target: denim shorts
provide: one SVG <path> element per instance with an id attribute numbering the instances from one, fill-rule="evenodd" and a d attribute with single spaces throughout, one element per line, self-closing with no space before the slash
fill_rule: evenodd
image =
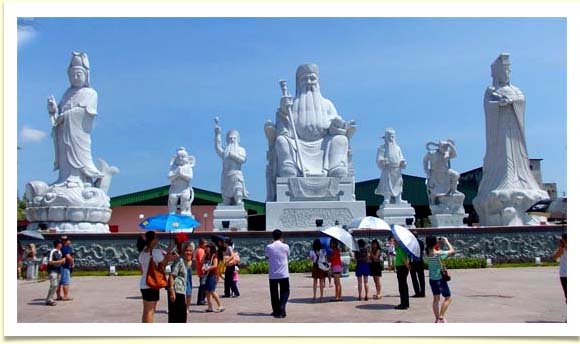
<path id="1" fill-rule="evenodd" d="M 64 268 L 61 270 L 60 279 L 60 285 L 69 285 L 70 283 L 71 277 L 71 273 L 70 269 Z"/>
<path id="2" fill-rule="evenodd" d="M 205 290 L 209 292 L 214 292 L 216 289 L 217 284 L 217 280 L 216 276 L 212 275 L 208 275 L 205 284 Z"/>
<path id="3" fill-rule="evenodd" d="M 429 283 L 433 294 L 434 296 L 439 295 L 443 295 L 443 297 L 450 297 L 451 293 L 448 284 L 445 280 L 441 279 L 439 280 L 435 280 L 429 279 Z"/>

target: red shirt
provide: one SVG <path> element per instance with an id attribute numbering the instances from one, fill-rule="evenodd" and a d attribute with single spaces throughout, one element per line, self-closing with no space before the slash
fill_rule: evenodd
<path id="1" fill-rule="evenodd" d="M 202 248 L 198 247 L 195 251 L 195 262 L 196 270 L 198 277 L 202 277 L 203 275 L 202 269 L 204 257 L 205 255 L 205 250 Z"/>
<path id="2" fill-rule="evenodd" d="M 332 251 L 331 256 L 330 263 L 331 261 L 331 266 L 341 266 L 341 260 L 340 251 L 337 249 Z"/>

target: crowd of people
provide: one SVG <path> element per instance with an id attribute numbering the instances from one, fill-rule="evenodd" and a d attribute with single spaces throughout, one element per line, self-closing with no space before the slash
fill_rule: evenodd
<path id="1" fill-rule="evenodd" d="M 158 247 L 158 240 L 154 231 L 149 231 L 137 240 L 137 248 L 139 252 L 139 261 L 142 273 L 139 286 L 143 302 L 142 323 L 153 322 L 155 312 L 160 296 L 160 290 L 166 288 L 168 299 L 168 322 L 174 323 L 187 322 L 187 317 L 192 300 L 194 286 L 193 281 L 194 270 L 198 277 L 198 291 L 195 304 L 201 306 L 206 305 L 205 312 L 223 312 L 225 309 L 222 304 L 221 298 L 235 298 L 241 296 L 238 285 L 239 275 L 239 255 L 234 249 L 232 241 L 222 237 L 218 237 L 215 243 L 200 238 L 196 249 L 194 242 L 189 241 L 186 234 L 181 233 L 176 236 L 173 243 L 165 251 Z M 165 271 L 168 266 L 170 271 L 166 283 L 160 285 L 150 279 L 153 273 L 149 270 Z M 216 289 L 220 279 L 224 280 L 224 294 L 219 296 Z"/>
<path id="2" fill-rule="evenodd" d="M 168 322 L 187 322 L 194 286 L 193 277 L 196 273 L 198 290 L 195 305 L 206 306 L 205 312 L 221 312 L 225 311 L 221 298 L 235 298 L 240 296 L 238 282 L 240 257 L 231 240 L 217 235 L 210 243 L 204 239 L 199 239 L 197 247 L 188 238 L 186 234 L 177 234 L 172 244 L 165 251 L 158 247 L 158 239 L 154 231 L 148 231 L 137 240 L 138 258 L 142 273 L 139 284 L 143 302 L 142 322 L 153 322 L 155 312 L 160 296 L 160 289 L 167 289 Z M 428 283 L 433 297 L 432 310 L 436 323 L 446 322 L 445 316 L 452 301 L 449 283 L 450 279 L 444 261 L 456 251 L 447 238 L 427 236 L 424 242 L 417 237 L 421 254 L 417 257 L 411 255 L 392 237 L 387 238 L 384 253 L 378 240 L 374 239 L 369 244 L 363 239 L 357 240 L 358 250 L 353 252 L 359 301 L 369 301 L 369 275 L 374 285 L 372 299 L 379 300 L 383 297 L 381 281 L 383 271 L 392 267 L 396 273 L 400 300 L 395 309 L 404 310 L 409 308 L 409 288 L 407 282 L 410 273 L 414 292 L 413 298 L 425 298 L 425 267 L 428 271 Z M 312 302 L 323 302 L 327 279 L 331 288 L 334 281 L 334 297 L 329 301 L 338 302 L 343 300 L 341 277 L 343 271 L 341 255 L 341 243 L 335 239 L 323 240 L 317 238 L 313 242 L 309 257 L 312 262 Z M 291 247 L 284 243 L 282 230 L 273 230 L 273 242 L 265 247 L 265 255 L 268 261 L 269 287 L 273 318 L 286 318 L 286 307 L 290 294 L 290 277 L 288 265 Z M 69 237 L 63 236 L 53 242 L 53 247 L 43 261 L 49 282 L 46 305 L 55 306 L 58 301 L 72 301 L 69 289 L 72 271 L 75 265 L 73 249 Z M 567 297 L 567 237 L 564 233 L 552 258 L 560 261 L 560 278 L 565 300 Z M 170 270 L 164 288 L 151 287 L 149 283 L 150 267 L 164 272 Z M 37 260 L 35 244 L 31 243 L 20 252 L 19 267 L 22 262 Z M 224 292 L 220 297 L 216 289 L 220 279 L 223 279 Z M 392 262 L 388 262 L 392 250 L 394 254 Z"/>

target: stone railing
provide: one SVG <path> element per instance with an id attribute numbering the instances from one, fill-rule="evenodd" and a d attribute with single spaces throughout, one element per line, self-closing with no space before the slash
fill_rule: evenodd
<path id="1" fill-rule="evenodd" d="M 417 229 L 420 238 L 424 240 L 426 235 L 446 236 L 457 251 L 456 257 L 470 257 L 491 258 L 495 262 L 510 262 L 533 261 L 536 256 L 549 261 L 556 248 L 558 240 L 567 229 L 566 225 L 548 225 L 544 226 L 447 228 Z M 77 268 L 82 269 L 107 269 L 111 264 L 121 268 L 138 268 L 136 238 L 144 233 L 112 233 L 110 234 L 67 234 L 72 241 Z M 241 257 L 241 266 L 265 259 L 264 248 L 271 240 L 271 232 L 220 232 L 220 234 L 230 237 Z M 291 248 L 291 260 L 306 259 L 314 239 L 322 235 L 316 231 L 284 232 L 284 240 Z M 38 258 L 48 253 L 52 245 L 52 240 L 59 238 L 58 234 L 45 234 L 45 240 L 38 240 L 19 235 L 18 239 L 25 248 L 30 241 L 37 244 Z M 356 239 L 363 239 L 368 242 L 373 239 L 378 239 L 383 249 L 390 232 L 385 230 L 353 230 Z M 191 233 L 188 237 L 197 244 L 199 238 L 210 239 L 211 233 Z M 158 233 L 161 247 L 166 247 L 169 241 L 169 234 Z"/>

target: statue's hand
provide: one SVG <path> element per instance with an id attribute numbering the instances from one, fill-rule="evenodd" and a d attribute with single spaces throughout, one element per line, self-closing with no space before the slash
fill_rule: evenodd
<path id="1" fill-rule="evenodd" d="M 215 136 L 220 136 L 221 134 L 221 127 L 218 125 L 216 125 L 214 129 Z"/>
<path id="2" fill-rule="evenodd" d="M 513 102 L 508 98 L 506 97 L 502 97 L 499 101 L 499 105 L 501 106 L 505 106 L 510 104 Z"/>
<path id="3" fill-rule="evenodd" d="M 401 160 L 400 164 L 400 168 L 402 169 L 406 168 L 407 164 L 405 160 Z"/>
<path id="4" fill-rule="evenodd" d="M 47 102 L 47 109 L 49 113 L 50 114 L 52 115 L 58 112 L 58 107 L 55 99 L 53 95 L 52 95 L 48 97 Z"/>
<path id="5" fill-rule="evenodd" d="M 280 100 L 280 107 L 279 105 L 280 112 L 284 118 L 288 117 L 289 115 L 289 110 L 293 105 L 293 98 L 291 97 L 287 97 L 283 96 Z"/>

